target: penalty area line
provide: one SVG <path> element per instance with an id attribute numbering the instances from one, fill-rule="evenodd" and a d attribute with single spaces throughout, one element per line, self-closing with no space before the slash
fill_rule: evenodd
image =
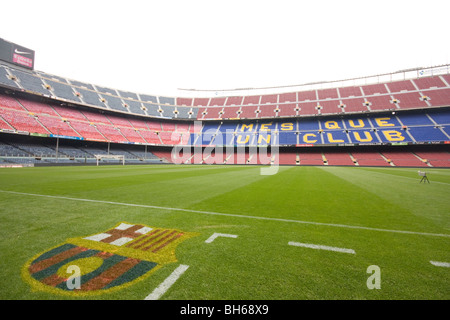
<path id="1" fill-rule="evenodd" d="M 288 245 L 300 247 L 309 248 L 314 249 L 331 251 L 344 253 L 355 254 L 357 253 L 352 249 L 341 248 L 337 247 L 333 247 L 321 245 L 312 244 L 306 243 L 292 242 L 288 242 Z"/>
<path id="2" fill-rule="evenodd" d="M 188 209 L 149 205 L 126 203 L 110 201 L 76 198 L 61 196 L 56 196 L 21 192 L 0 190 L 0 192 L 5 193 L 29 196 L 75 201 L 85 202 L 100 203 L 113 205 L 135 207 L 155 209 L 171 211 L 176 211 L 194 213 L 221 216 L 259 220 L 274 221 L 290 223 L 307 224 L 312 225 L 361 230 L 374 231 L 390 233 L 395 233 L 428 236 L 443 237 L 450 238 L 450 234 L 443 234 L 422 232 L 377 228 L 360 226 L 326 223 L 279 218 L 254 216 L 234 214 Z"/>
<path id="3" fill-rule="evenodd" d="M 435 266 L 441 267 L 445 267 L 450 268 L 450 263 L 446 262 L 430 261 L 431 264 Z"/>
<path id="4" fill-rule="evenodd" d="M 163 295 L 167 292 L 167 291 L 178 279 L 189 267 L 190 266 L 184 265 L 180 265 L 156 288 L 155 288 L 153 292 L 148 295 L 144 300 L 157 300 Z"/>

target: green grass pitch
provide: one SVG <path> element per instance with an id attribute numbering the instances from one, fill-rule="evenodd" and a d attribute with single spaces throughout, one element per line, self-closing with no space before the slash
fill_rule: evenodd
<path id="1" fill-rule="evenodd" d="M 429 184 L 419 183 L 418 168 L 317 167 L 281 166 L 275 175 L 262 175 L 259 166 L 230 166 L 156 165 L 151 166 L 110 166 L 88 167 L 0 168 L 0 299 L 80 299 L 76 297 L 34 289 L 23 277 L 22 268 L 33 257 L 72 238 L 88 236 L 109 230 L 122 221 L 198 233 L 178 245 L 175 252 L 177 261 L 165 265 L 149 276 L 121 289 L 97 295 L 79 297 L 83 299 L 144 299 L 181 264 L 190 266 L 159 299 L 227 300 L 236 299 L 261 300 L 351 299 L 450 299 L 450 253 L 450 170 L 428 168 Z M 289 245 L 293 242 L 338 248 L 352 249 L 352 253 Z M 375 283 L 368 266 L 378 266 L 378 288 L 369 289 L 368 283 Z M 205 242 L 213 233 L 230 234 L 238 237 L 219 237 L 209 244 Z M 442 262 L 444 266 L 436 266 L 430 262 Z"/>

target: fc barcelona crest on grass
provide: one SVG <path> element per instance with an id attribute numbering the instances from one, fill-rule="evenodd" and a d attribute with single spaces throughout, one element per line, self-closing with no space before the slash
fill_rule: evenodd
<path id="1" fill-rule="evenodd" d="M 23 267 L 22 274 L 24 278 L 34 289 L 47 291 L 58 294 L 83 295 L 105 293 L 128 286 L 150 275 L 165 264 L 176 262 L 175 249 L 182 242 L 197 234 L 184 231 L 153 227 L 140 224 L 131 224 L 122 222 L 110 230 L 92 235 L 78 238 L 69 239 L 64 243 L 34 257 Z"/>

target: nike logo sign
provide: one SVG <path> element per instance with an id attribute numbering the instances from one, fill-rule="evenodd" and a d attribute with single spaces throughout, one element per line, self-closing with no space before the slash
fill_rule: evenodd
<path id="1" fill-rule="evenodd" d="M 32 54 L 30 52 L 20 51 L 17 49 L 15 49 L 14 52 L 18 54 Z"/>

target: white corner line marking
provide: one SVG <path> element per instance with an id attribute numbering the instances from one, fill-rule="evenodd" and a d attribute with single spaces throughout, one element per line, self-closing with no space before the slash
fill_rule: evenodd
<path id="1" fill-rule="evenodd" d="M 315 249 L 332 251 L 345 253 L 356 254 L 356 253 L 353 249 L 349 249 L 343 248 L 333 247 L 321 245 L 312 244 L 293 242 L 289 242 L 288 244 L 292 246 L 295 246 L 308 248 Z"/>
<path id="2" fill-rule="evenodd" d="M 239 237 L 236 235 L 228 234 L 218 233 L 214 233 L 214 234 L 210 236 L 206 241 L 205 239 L 205 243 L 209 243 L 213 242 L 216 238 L 221 237 L 235 238 Z"/>
<path id="3" fill-rule="evenodd" d="M 446 262 L 440 262 L 434 261 L 430 261 L 431 264 L 435 266 L 442 267 L 446 267 L 450 268 L 450 263 Z"/>
<path id="4" fill-rule="evenodd" d="M 189 267 L 190 266 L 184 265 L 180 265 L 156 288 L 155 288 L 153 292 L 148 295 L 144 300 L 158 300 L 178 279 Z"/>

